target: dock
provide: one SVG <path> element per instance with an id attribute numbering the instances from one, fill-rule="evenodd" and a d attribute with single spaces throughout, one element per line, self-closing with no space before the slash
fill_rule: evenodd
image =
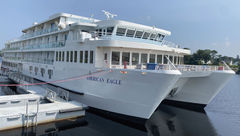
<path id="1" fill-rule="evenodd" d="M 0 96 L 0 131 L 17 128 L 23 127 L 27 128 L 31 126 L 37 126 L 38 124 L 54 122 L 56 121 L 80 117 L 85 116 L 85 110 L 87 106 L 81 103 L 74 101 L 72 101 L 68 98 L 70 93 L 64 90 L 61 90 L 61 95 L 54 91 L 47 88 L 43 88 L 42 86 L 18 86 L 22 89 L 27 92 L 25 94 L 11 95 Z M 29 84 L 29 82 L 16 79 L 15 76 L 13 81 L 20 81 L 17 83 L 25 84 Z"/>

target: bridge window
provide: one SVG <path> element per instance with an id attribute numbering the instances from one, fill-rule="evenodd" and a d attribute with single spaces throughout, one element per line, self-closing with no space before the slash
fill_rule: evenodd
<path id="1" fill-rule="evenodd" d="M 118 26 L 116 34 L 118 36 L 124 36 L 126 31 L 126 28 L 119 28 Z"/>
<path id="2" fill-rule="evenodd" d="M 132 65 L 137 65 L 139 62 L 139 53 L 132 53 Z"/>
<path id="3" fill-rule="evenodd" d="M 156 41 L 161 41 L 162 34 L 161 36 L 161 34 L 157 34 Z"/>
<path id="4" fill-rule="evenodd" d="M 84 62 L 87 63 L 88 63 L 88 51 L 85 51 Z"/>
<path id="5" fill-rule="evenodd" d="M 126 61 L 127 65 L 129 65 L 130 55 L 130 53 L 128 52 L 123 52 L 122 55 L 122 64 L 123 66 Z"/>
<path id="6" fill-rule="evenodd" d="M 152 35 L 151 33 L 150 40 L 155 40 L 156 36 L 157 35 L 153 33 Z"/>
<path id="7" fill-rule="evenodd" d="M 112 35 L 113 29 L 114 31 L 114 27 L 108 27 L 107 30 L 107 35 Z"/>
<path id="8" fill-rule="evenodd" d="M 158 64 L 162 64 L 162 55 L 157 55 L 157 62 Z"/>
<path id="9" fill-rule="evenodd" d="M 145 65 L 147 62 L 147 54 L 141 54 L 141 63 Z"/>
<path id="10" fill-rule="evenodd" d="M 115 65 L 119 65 L 120 56 L 120 52 L 112 52 L 112 64 Z"/>
<path id="11" fill-rule="evenodd" d="M 143 39 L 148 39 L 150 35 L 150 33 L 146 32 L 145 32 L 142 38 Z"/>
<path id="12" fill-rule="evenodd" d="M 138 38 L 142 38 L 143 32 L 144 31 L 137 31 L 135 37 Z"/>
<path id="13" fill-rule="evenodd" d="M 149 64 L 150 63 L 155 63 L 155 54 L 150 54 Z"/>
<path id="14" fill-rule="evenodd" d="M 92 65 L 93 61 L 93 51 L 90 51 L 90 62 Z"/>
<path id="15" fill-rule="evenodd" d="M 135 32 L 135 30 L 128 29 L 127 32 L 126 36 L 129 37 L 133 37 Z"/>
<path id="16" fill-rule="evenodd" d="M 80 51 L 80 61 L 78 62 L 83 63 L 83 51 Z"/>

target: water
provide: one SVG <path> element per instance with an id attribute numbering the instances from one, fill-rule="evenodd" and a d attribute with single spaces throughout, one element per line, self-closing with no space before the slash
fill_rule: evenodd
<path id="1" fill-rule="evenodd" d="M 160 105 L 159 107 L 152 116 L 143 126 L 146 130 L 137 129 L 128 125 L 124 125 L 121 123 L 116 122 L 93 113 L 87 112 L 85 117 L 74 120 L 68 120 L 59 122 L 40 125 L 36 128 L 28 128 L 27 130 L 22 128 L 1 132 L 0 131 L 0 136 L 26 136 L 24 135 L 33 136 L 37 135 L 46 136 L 77 136 L 81 135 L 90 136 L 154 136 L 215 136 L 219 135 L 224 136 L 240 136 L 240 100 L 239 102 L 240 94 L 240 76 L 234 76 L 233 78 L 225 87 L 205 109 L 207 114 L 198 112 L 191 111 L 187 110 L 166 105 Z"/>

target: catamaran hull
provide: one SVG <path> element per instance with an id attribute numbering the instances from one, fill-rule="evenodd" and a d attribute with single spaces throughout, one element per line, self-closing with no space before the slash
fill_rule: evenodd
<path id="1" fill-rule="evenodd" d="M 174 87 L 179 89 L 171 97 L 171 95 L 166 98 L 166 100 L 175 101 L 177 105 L 179 101 L 181 103 L 186 103 L 189 105 L 200 105 L 203 107 L 210 103 L 212 100 L 226 84 L 232 77 L 235 73 L 233 71 L 229 70 L 230 71 L 222 71 L 208 72 L 210 73 L 205 72 L 199 73 L 201 72 L 194 72 L 191 74 L 188 72 L 181 72 L 183 73 L 181 77 L 179 79 Z"/>
<path id="2" fill-rule="evenodd" d="M 79 80 L 68 82 L 62 83 L 58 83 L 55 85 L 62 87 L 72 90 L 76 92 L 81 92 L 85 95 L 72 95 L 71 98 L 79 101 L 91 107 L 104 110 L 135 117 L 144 118 L 148 119 L 152 114 L 158 106 L 167 96 L 178 79 L 180 75 L 180 71 L 172 71 L 168 73 L 154 72 L 147 72 L 142 73 L 142 71 L 132 71 L 130 70 L 125 73 L 121 73 L 121 70 L 113 70 L 113 71 L 104 75 L 94 76 Z"/>
<path id="3" fill-rule="evenodd" d="M 73 80 L 67 80 L 63 82 L 52 82 L 51 84 L 70 90 L 72 92 L 76 92 L 69 96 L 71 99 L 76 100 L 91 107 L 103 110 L 117 113 L 141 118 L 148 119 L 163 100 L 168 96 L 171 89 L 177 81 L 181 74 L 178 70 L 144 70 L 116 69 L 111 71 L 107 70 L 96 74 L 90 71 L 98 71 L 95 69 L 72 69 L 70 73 L 78 73 L 76 74 L 72 75 L 67 71 L 55 69 L 55 77 L 49 82 L 72 77 L 78 77 Z M 47 82 L 46 78 L 38 76 L 35 76 L 34 78 Z M 78 78 L 79 75 L 85 75 L 91 73 L 91 74 L 82 78 Z M 26 72 L 25 75 L 33 76 Z"/>

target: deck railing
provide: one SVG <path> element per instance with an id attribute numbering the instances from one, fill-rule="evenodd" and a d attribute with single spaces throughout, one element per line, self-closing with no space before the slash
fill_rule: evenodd
<path id="1" fill-rule="evenodd" d="M 223 65 L 219 66 L 202 65 L 175 65 L 178 70 L 181 71 L 228 71 L 232 69 L 224 62 L 223 61 Z"/>

